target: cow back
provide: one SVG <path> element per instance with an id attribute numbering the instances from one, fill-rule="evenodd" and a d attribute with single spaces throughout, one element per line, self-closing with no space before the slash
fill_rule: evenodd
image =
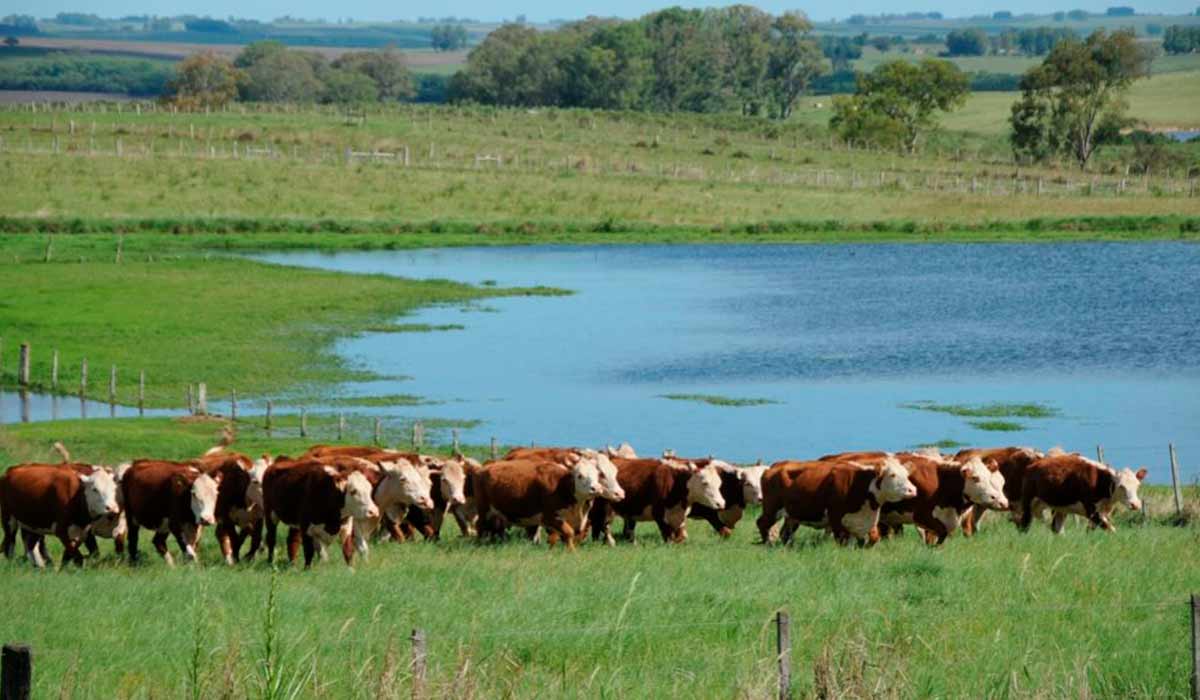
<path id="1" fill-rule="evenodd" d="M 82 526 L 90 521 L 78 473 L 72 469 L 64 469 L 61 465 L 23 464 L 10 467 L 0 478 L 0 510 L 6 518 L 14 518 L 27 526 L 39 529 L 50 529 L 57 523 Z"/>

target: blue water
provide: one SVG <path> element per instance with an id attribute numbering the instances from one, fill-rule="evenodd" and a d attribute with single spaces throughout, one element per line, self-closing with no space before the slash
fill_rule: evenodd
<path id="1" fill-rule="evenodd" d="M 733 460 L 771 460 L 859 448 L 899 449 L 942 439 L 977 444 L 1061 445 L 1091 454 L 1101 444 L 1110 463 L 1147 465 L 1155 481 L 1167 479 L 1167 442 L 1175 442 L 1187 479 L 1200 475 L 1200 246 L 1153 242 L 1148 244 L 523 247 L 327 254 L 285 253 L 260 256 L 265 260 L 344 271 L 515 285 L 543 284 L 573 289 L 572 297 L 489 299 L 474 305 L 431 308 L 404 321 L 466 325 L 465 331 L 369 335 L 341 340 L 337 350 L 355 363 L 384 375 L 412 377 L 345 387 L 348 392 L 419 394 L 445 404 L 393 411 L 398 415 L 483 419 L 483 426 L 463 432 L 463 440 L 595 445 L 628 441 L 645 454 L 670 448 L 684 454 L 716 454 Z M 962 418 L 900 407 L 919 399 L 943 403 L 1040 402 L 1059 410 L 1057 418 L 1017 419 L 1026 429 L 1008 433 L 981 431 Z M 733 408 L 661 399 L 667 393 L 700 393 L 775 400 L 773 405 Z"/>

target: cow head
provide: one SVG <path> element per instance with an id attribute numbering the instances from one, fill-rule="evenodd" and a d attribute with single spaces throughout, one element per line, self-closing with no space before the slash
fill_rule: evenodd
<path id="1" fill-rule="evenodd" d="M 332 473 L 337 488 L 345 494 L 341 513 L 342 518 L 348 517 L 358 520 L 379 518 L 379 510 L 372 498 L 372 487 L 369 481 L 364 475 L 357 471 L 339 472 L 330 468 L 326 469 Z"/>
<path id="2" fill-rule="evenodd" d="M 426 468 L 418 469 L 405 459 L 397 459 L 380 463 L 385 476 L 378 486 L 377 495 L 381 503 L 411 505 L 423 509 L 433 509 L 433 502 L 431 494 L 431 481 Z"/>
<path id="3" fill-rule="evenodd" d="M 610 457 L 616 457 L 630 459 L 637 459 L 637 454 L 630 444 L 626 442 L 622 442 L 618 447 L 614 448 L 611 446 L 606 447 L 605 454 Z"/>
<path id="4" fill-rule="evenodd" d="M 207 474 L 198 474 L 192 482 L 190 490 L 190 500 L 192 512 L 198 525 L 213 525 L 215 521 L 215 509 L 218 493 L 218 480 Z"/>
<path id="5" fill-rule="evenodd" d="M 586 457 L 582 457 L 569 467 L 573 481 L 576 500 L 582 501 L 603 496 L 604 490 L 601 484 L 601 475 L 597 459 Z"/>
<path id="6" fill-rule="evenodd" d="M 717 466 L 711 463 L 702 469 L 695 470 L 691 475 L 687 483 L 688 497 L 689 502 L 706 506 L 720 511 L 725 508 L 725 500 L 720 491 L 721 483 L 720 472 Z"/>
<path id="7" fill-rule="evenodd" d="M 88 512 L 93 519 L 110 516 L 116 516 L 120 511 L 120 506 L 117 499 L 117 484 L 111 472 L 103 468 L 95 468 L 91 474 L 79 476 Z"/>
<path id="8" fill-rule="evenodd" d="M 1141 510 L 1142 502 L 1139 496 L 1139 488 L 1147 473 L 1146 469 L 1142 468 L 1135 472 L 1131 469 L 1125 468 L 1114 473 L 1115 486 L 1112 498 L 1112 502 L 1118 505 L 1125 505 L 1131 510 Z"/>
<path id="9" fill-rule="evenodd" d="M 442 465 L 440 483 L 441 495 L 447 504 L 451 506 L 466 505 L 465 491 L 466 483 L 466 471 L 462 462 L 457 460 L 448 460 Z"/>
<path id="10" fill-rule="evenodd" d="M 742 481 L 745 501 L 747 505 L 761 504 L 763 498 L 762 481 L 762 477 L 768 467 L 761 465 L 752 466 L 740 469 L 738 473 Z"/>
<path id="11" fill-rule="evenodd" d="M 618 502 L 624 499 L 625 493 L 618 480 L 618 471 L 607 454 L 591 450 L 585 450 L 583 454 L 584 458 L 594 460 L 596 464 L 601 492 L 600 497 L 613 502 Z"/>
<path id="12" fill-rule="evenodd" d="M 1001 510 L 1007 510 L 1009 506 L 1008 501 L 1003 492 L 1003 476 L 998 472 L 991 472 L 980 458 L 974 457 L 961 466 L 960 470 L 964 479 L 964 495 L 970 502 L 990 509 Z"/>
<path id="13" fill-rule="evenodd" d="M 897 502 L 917 496 L 917 490 L 910 480 L 907 468 L 892 455 L 888 455 L 875 469 L 875 477 L 872 481 L 870 488 L 871 493 L 875 495 L 880 503 Z"/>
<path id="14" fill-rule="evenodd" d="M 259 458 L 253 462 L 248 472 L 250 480 L 246 490 L 246 504 L 250 507 L 258 507 L 260 510 L 263 506 L 263 480 L 270 461 L 266 458 Z"/>

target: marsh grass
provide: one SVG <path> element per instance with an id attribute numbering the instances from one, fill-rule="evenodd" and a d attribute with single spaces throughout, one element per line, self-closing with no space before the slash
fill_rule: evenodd
<path id="1" fill-rule="evenodd" d="M 774 400 L 761 398 L 740 398 L 706 394 L 663 394 L 660 398 L 676 401 L 683 401 L 699 403 L 722 407 L 746 407 L 778 404 L 779 402 Z"/>
<path id="2" fill-rule="evenodd" d="M 994 420 L 983 420 L 981 421 L 968 421 L 970 425 L 980 430 L 995 432 L 1017 432 L 1025 430 L 1025 425 L 1014 421 Z"/>
<path id="3" fill-rule="evenodd" d="M 977 405 L 953 404 L 941 404 L 931 401 L 918 401 L 900 405 L 901 407 L 910 409 L 943 413 L 959 417 L 980 418 L 1010 418 L 1015 417 L 1033 419 L 1039 419 L 1060 416 L 1058 409 L 1039 403 L 1009 403 L 999 402 Z"/>

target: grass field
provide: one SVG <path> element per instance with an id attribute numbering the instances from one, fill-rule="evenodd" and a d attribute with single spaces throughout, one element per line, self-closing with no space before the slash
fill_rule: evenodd
<path id="1" fill-rule="evenodd" d="M 30 342 L 34 349 L 32 375 L 39 388 L 49 387 L 52 349 L 60 351 L 62 386 L 73 392 L 79 384 L 79 362 L 86 357 L 93 372 L 88 394 L 98 398 L 107 396 L 107 367 L 116 364 L 121 374 L 118 401 L 134 404 L 138 371 L 145 369 L 147 406 L 179 407 L 188 384 L 205 381 L 215 397 L 236 389 L 241 395 L 276 398 L 328 389 L 335 383 L 369 376 L 348 365 L 331 351 L 335 338 L 362 332 L 427 304 L 467 302 L 489 296 L 552 291 L 479 288 L 443 281 L 412 281 L 383 276 L 345 275 L 230 259 L 206 260 L 195 254 L 189 258 L 155 262 L 142 261 L 4 265 L 5 289 L 23 291 L 0 306 L 0 323 L 4 339 L 3 381 L 15 382 L 17 342 Z"/>
<path id="2" fill-rule="evenodd" d="M 451 526 L 443 543 L 379 544 L 353 574 L 334 559 L 307 573 L 285 568 L 275 575 L 275 625 L 266 630 L 272 572 L 262 561 L 230 570 L 220 566 L 210 536 L 203 541 L 203 567 L 169 570 L 154 558 L 134 571 L 107 552 L 81 572 L 37 573 L 22 559 L 0 564 L 7 594 L 0 599 L 0 621 L 7 638 L 34 646 L 36 696 L 58 693 L 63 697 L 261 696 L 268 633 L 275 637 L 271 665 L 298 697 L 391 697 L 410 692 L 408 633 L 417 626 L 428 633 L 431 695 L 460 697 L 662 697 L 769 697 L 775 685 L 773 612 L 785 608 L 792 617 L 792 666 L 799 697 L 1183 697 L 1187 694 L 1190 652 L 1186 595 L 1200 587 L 1200 572 L 1186 564 L 1200 537 L 1197 530 L 1123 521 L 1116 535 L 1100 535 L 1074 525 L 1056 539 L 1043 526 L 1024 536 L 1000 518 L 992 518 L 975 539 L 952 538 L 941 550 L 928 549 L 911 534 L 870 550 L 840 549 L 818 534 L 805 532 L 791 549 L 756 546 L 751 512 L 727 542 L 696 521 L 686 546 L 664 546 L 643 524 L 638 545 L 608 549 L 589 544 L 574 555 L 517 542 L 484 548 L 462 540 Z M 8 426 L 0 435 L 3 464 L 44 454 L 54 439 L 63 439 L 79 458 L 113 461 L 141 453 L 180 458 L 195 455 L 218 439 L 220 423 L 150 419 Z M 293 437 L 268 439 L 247 422 L 240 428 L 237 446 L 249 452 L 296 452 L 306 444 Z M 1167 491 L 1154 488 L 1147 496 L 1155 514 L 1167 508 Z"/>

